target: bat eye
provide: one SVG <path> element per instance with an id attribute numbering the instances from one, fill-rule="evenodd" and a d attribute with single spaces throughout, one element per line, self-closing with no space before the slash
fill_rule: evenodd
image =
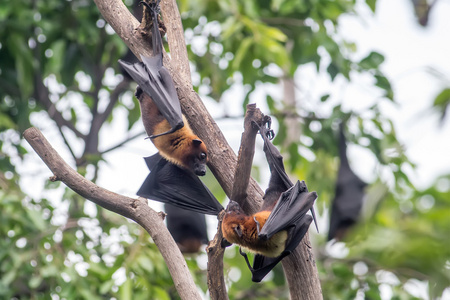
<path id="1" fill-rule="evenodd" d="M 200 155 L 200 159 L 202 160 L 206 159 L 206 155 L 207 157 L 206 153 L 202 152 Z"/>
<path id="2" fill-rule="evenodd" d="M 242 237 L 242 230 L 240 226 L 241 225 L 237 225 L 234 229 L 236 233 L 239 237 Z"/>

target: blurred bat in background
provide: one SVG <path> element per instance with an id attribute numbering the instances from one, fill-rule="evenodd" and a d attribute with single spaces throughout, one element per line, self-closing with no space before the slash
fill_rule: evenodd
<path id="1" fill-rule="evenodd" d="M 167 227 L 180 249 L 182 253 L 190 254 L 199 252 L 201 246 L 208 243 L 207 228 L 205 217 L 203 214 L 198 213 L 186 210 L 166 203 L 164 206 L 165 207 Z"/>
<path id="2" fill-rule="evenodd" d="M 344 236 L 349 228 L 355 224 L 358 220 L 362 205 L 364 196 L 364 189 L 367 184 L 354 174 L 350 167 L 346 153 L 347 149 L 343 123 L 341 123 L 339 129 L 339 146 L 340 166 L 338 172 L 335 190 L 335 196 L 332 202 L 330 218 L 330 225 L 328 235 L 328 241 L 334 238 L 337 240 L 341 240 Z"/>

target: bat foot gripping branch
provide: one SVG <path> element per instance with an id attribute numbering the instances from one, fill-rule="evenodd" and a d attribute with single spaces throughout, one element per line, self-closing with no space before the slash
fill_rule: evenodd
<path id="1" fill-rule="evenodd" d="M 249 260 L 247 254 L 244 252 L 243 252 L 241 247 L 239 247 L 239 252 L 241 256 L 243 256 L 249 269 L 253 274 L 254 270 L 250 263 L 249 264 Z"/>

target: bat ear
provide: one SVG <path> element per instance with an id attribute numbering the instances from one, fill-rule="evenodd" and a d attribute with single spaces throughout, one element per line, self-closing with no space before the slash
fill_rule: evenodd
<path id="1" fill-rule="evenodd" d="M 193 139 L 193 145 L 197 147 L 203 142 L 199 139 Z"/>

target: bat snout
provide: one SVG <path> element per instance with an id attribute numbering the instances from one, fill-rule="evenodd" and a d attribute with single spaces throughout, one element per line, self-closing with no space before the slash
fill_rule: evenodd
<path id="1" fill-rule="evenodd" d="M 261 233 L 263 234 L 259 234 L 258 237 L 260 240 L 267 241 L 268 239 L 268 235 L 265 233 Z"/>
<path id="2" fill-rule="evenodd" d="M 196 167 L 195 170 L 195 174 L 198 176 L 204 176 L 206 173 L 206 166 L 204 165 L 200 165 Z"/>

